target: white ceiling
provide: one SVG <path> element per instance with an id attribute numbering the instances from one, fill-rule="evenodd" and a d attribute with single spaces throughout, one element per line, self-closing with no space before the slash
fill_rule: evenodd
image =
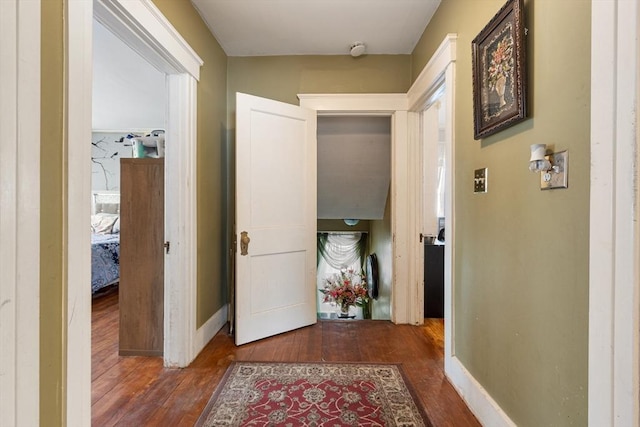
<path id="1" fill-rule="evenodd" d="M 95 19 L 93 25 L 93 81 L 92 129 L 107 131 L 146 131 L 165 128 L 166 92 L 166 75 L 160 72 Z"/>
<path id="2" fill-rule="evenodd" d="M 367 54 L 410 54 L 439 5 L 441 0 L 191 0 L 228 56 L 320 55 L 348 55 L 353 42 L 364 42 Z"/>

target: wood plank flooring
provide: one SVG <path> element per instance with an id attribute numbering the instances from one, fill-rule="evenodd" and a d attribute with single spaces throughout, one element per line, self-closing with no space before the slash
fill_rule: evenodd
<path id="1" fill-rule="evenodd" d="M 189 367 L 182 369 L 169 369 L 162 367 L 162 358 L 144 357 L 118 357 L 118 291 L 94 299 L 92 317 L 92 426 L 193 426 L 232 360 L 255 361 L 287 361 L 378 362 L 401 363 L 408 380 L 416 391 L 425 411 L 435 426 L 481 426 L 443 375 L 443 321 L 439 319 L 426 319 L 424 326 L 397 325 L 384 321 L 320 321 L 316 325 L 237 347 L 225 327 L 218 333 Z"/>

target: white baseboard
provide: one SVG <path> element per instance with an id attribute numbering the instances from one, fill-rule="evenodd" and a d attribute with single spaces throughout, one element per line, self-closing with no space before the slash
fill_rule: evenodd
<path id="1" fill-rule="evenodd" d="M 489 394 L 456 357 L 452 357 L 447 365 L 449 369 L 447 369 L 446 374 L 449 380 L 478 420 L 483 426 L 500 427 L 516 427 L 516 425 L 492 398 Z"/>
<path id="2" fill-rule="evenodd" d="M 226 324 L 228 312 L 228 304 L 226 304 L 207 320 L 196 332 L 194 343 L 194 350 L 193 354 L 197 355 L 223 326 Z"/>

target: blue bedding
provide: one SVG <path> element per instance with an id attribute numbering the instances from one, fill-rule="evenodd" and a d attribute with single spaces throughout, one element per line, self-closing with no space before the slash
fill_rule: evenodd
<path id="1" fill-rule="evenodd" d="M 119 278 L 119 234 L 96 234 L 92 233 L 91 267 L 92 273 L 91 284 L 92 290 L 92 294 L 107 286 L 118 282 Z"/>

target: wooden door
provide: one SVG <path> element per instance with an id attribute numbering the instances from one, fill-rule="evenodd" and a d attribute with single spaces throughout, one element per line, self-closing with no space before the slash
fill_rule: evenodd
<path id="1" fill-rule="evenodd" d="M 238 93 L 236 108 L 237 119 L 236 142 L 236 225 L 237 237 L 236 260 L 236 344 L 241 344 L 316 323 L 316 271 L 317 187 L 316 112 L 292 105 Z M 246 252 L 242 250 L 243 235 L 248 244 Z"/>

